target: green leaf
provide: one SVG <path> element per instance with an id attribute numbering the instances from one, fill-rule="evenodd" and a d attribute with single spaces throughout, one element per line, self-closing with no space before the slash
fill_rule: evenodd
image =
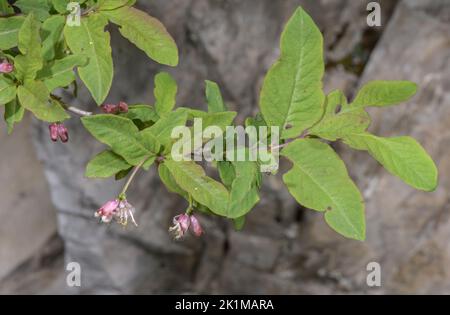
<path id="1" fill-rule="evenodd" d="M 32 13 L 41 21 L 43 21 L 49 17 L 50 6 L 47 0 L 19 0 L 14 3 L 14 6 L 18 7 L 21 11 L 22 13 L 27 14 Z"/>
<path id="2" fill-rule="evenodd" d="M 214 82 L 206 80 L 206 95 L 208 106 L 208 112 L 211 113 L 219 112 L 223 112 L 227 111 L 227 109 L 222 97 L 222 95 L 219 86 Z"/>
<path id="3" fill-rule="evenodd" d="M 217 126 L 224 131 L 226 127 L 231 125 L 233 121 L 237 114 L 237 113 L 233 111 L 217 112 L 210 113 L 199 110 L 192 109 L 184 107 L 181 107 L 176 110 L 187 113 L 188 120 L 192 121 L 196 118 L 202 118 L 202 131 L 206 129 L 207 127 L 212 126 Z"/>
<path id="4" fill-rule="evenodd" d="M 350 107 L 385 106 L 394 105 L 408 100 L 416 94 L 417 86 L 415 83 L 408 81 L 371 81 L 362 87 L 353 101 L 350 105 Z"/>
<path id="5" fill-rule="evenodd" d="M 167 158 L 164 163 L 169 170 L 178 185 L 192 196 L 194 200 L 207 207 L 217 215 L 228 217 L 228 210 L 227 208 L 229 195 L 227 190 L 222 184 L 207 176 L 206 175 L 202 167 L 191 161 L 184 161 L 176 162 Z"/>
<path id="6" fill-rule="evenodd" d="M 406 136 L 387 138 L 379 137 L 366 133 L 348 135 L 343 141 L 353 148 L 359 150 L 366 150 L 393 175 L 397 176 L 409 185 L 417 189 L 428 191 L 433 191 L 437 187 L 438 181 L 438 174 L 437 169 L 432 159 L 423 148 L 415 139 Z"/>
<path id="7" fill-rule="evenodd" d="M 111 147 L 112 151 L 124 158 L 129 164 L 135 166 L 142 162 L 146 158 L 150 157 L 152 154 L 146 147 L 137 127 L 133 123 L 132 121 L 126 118 L 113 115 L 103 114 L 99 115 L 87 116 L 81 119 L 84 126 L 97 140 Z"/>
<path id="8" fill-rule="evenodd" d="M 88 164 L 86 169 L 85 176 L 91 178 L 107 178 L 112 176 L 121 171 L 129 169 L 132 166 L 126 162 L 122 157 L 108 150 L 102 152 L 93 158 Z"/>
<path id="9" fill-rule="evenodd" d="M 356 107 L 350 107 L 347 102 L 345 95 L 340 91 L 332 91 L 327 97 L 325 114 L 320 121 L 310 129 L 309 133 L 334 142 L 337 139 L 342 138 L 349 134 L 364 132 L 370 124 L 370 118 L 366 111 L 362 108 Z"/>
<path id="10" fill-rule="evenodd" d="M 68 14 L 69 12 L 68 8 L 68 4 L 72 2 L 79 3 L 80 5 L 86 2 L 88 0 L 51 0 L 53 6 L 58 13 L 64 14 Z"/>
<path id="11" fill-rule="evenodd" d="M 265 126 L 267 126 L 267 124 L 264 119 L 261 113 L 258 113 L 254 116 L 256 117 L 248 117 L 245 121 L 245 126 L 253 126 L 257 128 Z"/>
<path id="12" fill-rule="evenodd" d="M 142 138 L 147 139 L 149 136 L 151 140 L 152 139 L 156 138 L 160 144 L 164 146 L 166 154 L 169 150 L 173 141 L 171 137 L 172 129 L 178 126 L 183 126 L 186 124 L 187 116 L 186 112 L 177 110 L 178 111 L 171 112 L 165 117 L 161 118 L 152 126 L 141 131 Z"/>
<path id="13" fill-rule="evenodd" d="M 133 167 L 131 167 L 125 170 L 119 171 L 119 172 L 115 174 L 115 179 L 116 181 L 120 180 L 124 178 L 132 171 Z"/>
<path id="14" fill-rule="evenodd" d="M 164 164 L 166 163 L 162 163 L 158 166 L 158 170 L 160 178 L 164 184 L 167 188 L 169 192 L 175 193 L 181 196 L 187 200 L 189 201 L 189 194 L 179 186 L 170 172 L 169 168 Z"/>
<path id="15" fill-rule="evenodd" d="M 78 69 L 79 76 L 91 93 L 98 105 L 102 104 L 108 94 L 111 87 L 113 76 L 113 63 L 110 42 L 110 34 L 103 30 L 108 22 L 104 17 L 98 14 L 93 14 L 86 18 L 81 18 L 81 26 L 72 26 L 66 25 L 64 29 L 64 35 L 68 45 L 74 54 L 83 54 L 89 57 L 89 61 L 87 65 Z"/>
<path id="16" fill-rule="evenodd" d="M 152 165 L 153 165 L 156 160 L 156 156 L 154 155 L 150 157 L 144 162 L 144 165 L 143 163 L 142 167 L 144 170 L 149 170 Z"/>
<path id="17" fill-rule="evenodd" d="M 152 134 L 150 133 L 146 133 L 140 132 L 141 137 L 144 145 L 147 149 L 155 154 L 150 157 L 155 157 L 157 153 L 159 153 L 161 149 L 161 144 L 158 138 Z"/>
<path id="18" fill-rule="evenodd" d="M 235 177 L 232 182 L 229 196 L 228 217 L 231 218 L 236 219 L 245 215 L 259 202 L 258 187 L 257 187 L 259 172 L 258 164 L 250 161 L 237 161 L 233 163 L 235 171 Z"/>
<path id="19" fill-rule="evenodd" d="M 18 46 L 18 34 L 21 27 L 25 19 L 23 16 L 14 16 L 12 17 L 4 18 L 0 18 L 0 50 L 5 50 Z"/>
<path id="20" fill-rule="evenodd" d="M 349 176 L 344 164 L 330 146 L 315 139 L 300 139 L 291 143 L 281 151 L 281 155 L 287 157 L 293 164 L 291 170 L 284 175 L 283 179 L 290 192 L 301 205 L 314 210 L 325 212 L 325 220 L 335 231 L 347 237 L 363 241 L 365 237 L 365 224 L 363 199 L 358 189 Z"/>
<path id="21" fill-rule="evenodd" d="M 176 66 L 178 63 L 178 49 L 174 41 L 161 22 L 147 14 L 147 13 L 131 7 L 124 7 L 110 11 L 101 11 L 106 16 L 114 23 L 120 26 L 120 31 L 122 35 L 142 50 L 152 59 L 159 63 L 171 66 Z"/>
<path id="22" fill-rule="evenodd" d="M 265 120 L 269 126 L 278 126 L 282 128 L 280 135 L 282 139 L 292 138 L 298 136 L 306 129 L 310 127 L 320 118 L 325 97 L 322 90 L 322 77 L 324 72 L 323 49 L 323 41 L 322 34 L 311 18 L 303 9 L 299 7 L 288 22 L 281 37 L 281 57 L 271 68 L 265 78 L 260 97 L 260 108 Z"/>
<path id="23" fill-rule="evenodd" d="M 42 68 L 43 64 L 41 53 L 41 44 L 40 31 L 41 23 L 34 18 L 34 14 L 30 13 L 27 17 L 19 30 L 18 41 L 19 52 L 23 53 L 15 58 L 15 65 L 19 80 L 23 82 L 30 80 L 34 80 L 37 72 Z"/>
<path id="24" fill-rule="evenodd" d="M 246 218 L 247 217 L 243 216 L 242 217 L 234 219 L 233 220 L 233 224 L 236 231 L 239 231 L 243 229 L 246 221 Z"/>
<path id="25" fill-rule="evenodd" d="M 16 95 L 16 87 L 17 86 L 12 83 L 1 77 L 0 78 L 0 105 L 3 105 L 8 103 L 15 99 Z"/>
<path id="26" fill-rule="evenodd" d="M 5 105 L 4 118 L 7 125 L 8 133 L 9 134 L 11 134 L 13 130 L 15 123 L 16 123 L 20 122 L 23 118 L 24 114 L 24 109 L 17 101 L 17 99 L 15 99 Z"/>
<path id="27" fill-rule="evenodd" d="M 85 65 L 89 59 L 85 56 L 81 55 L 71 55 L 59 60 L 55 60 L 54 63 L 49 65 L 40 71 L 37 76 L 39 80 L 43 80 L 49 91 L 52 91 L 57 88 L 61 87 L 65 87 L 71 84 L 76 79 L 74 71 L 74 67 Z"/>
<path id="28" fill-rule="evenodd" d="M 99 10 L 113 10 L 122 7 L 126 5 L 131 1 L 128 0 L 99 0 Z"/>
<path id="29" fill-rule="evenodd" d="M 7 0 L 0 0 L 0 16 L 12 14 L 14 13 L 14 9 L 12 7 L 8 2 Z"/>
<path id="30" fill-rule="evenodd" d="M 189 141 L 192 139 L 202 138 L 202 141 L 192 141 L 191 152 L 195 151 L 201 145 L 205 142 L 211 140 L 203 137 L 203 132 L 207 128 L 211 126 L 216 126 L 220 128 L 223 133 L 226 129 L 226 127 L 231 125 L 237 113 L 235 112 L 223 112 L 209 113 L 197 110 L 194 110 L 187 108 L 182 107 L 177 109 L 177 112 L 183 113 L 187 114 L 188 120 L 192 120 L 196 118 L 201 118 L 201 124 L 202 128 L 195 128 L 195 124 L 193 127 L 190 127 L 191 131 L 191 139 L 187 138 L 184 140 Z M 213 135 L 217 137 L 219 135 Z"/>
<path id="31" fill-rule="evenodd" d="M 228 189 L 230 189 L 236 176 L 236 173 L 233 166 L 232 162 L 226 161 L 218 161 L 217 163 L 217 167 L 221 181 Z"/>
<path id="32" fill-rule="evenodd" d="M 172 111 L 176 104 L 177 86 L 176 82 L 169 74 L 165 72 L 160 72 L 155 77 L 155 84 L 154 93 L 156 101 L 155 106 L 156 111 L 160 117 Z"/>
<path id="33" fill-rule="evenodd" d="M 152 122 L 156 122 L 159 118 L 158 114 L 156 112 L 155 108 L 149 105 L 137 104 L 139 105 L 130 105 L 127 113 L 121 114 L 125 117 L 132 120 L 138 120 L 144 123 Z"/>
<path id="34" fill-rule="evenodd" d="M 65 23 L 65 17 L 58 15 L 54 15 L 47 19 L 46 19 L 42 25 L 41 36 L 42 34 L 42 54 L 43 58 L 47 61 L 51 60 L 55 58 L 56 49 L 57 45 L 61 42 L 62 36 L 63 31 Z"/>
<path id="35" fill-rule="evenodd" d="M 50 94 L 44 83 L 40 81 L 29 81 L 24 85 L 18 87 L 18 98 L 22 106 L 26 109 L 32 112 L 38 119 L 49 122 L 57 122 L 62 121 L 70 117 L 61 106 L 60 104 L 53 100 L 50 100 Z"/>

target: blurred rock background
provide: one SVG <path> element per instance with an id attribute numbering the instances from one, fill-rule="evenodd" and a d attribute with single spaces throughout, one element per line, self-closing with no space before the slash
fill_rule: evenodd
<path id="1" fill-rule="evenodd" d="M 172 242 L 167 232 L 172 217 L 185 207 L 184 202 L 166 191 L 153 171 L 141 174 L 133 184 L 129 198 L 138 208 L 139 229 L 100 225 L 93 217 L 94 210 L 121 189 L 122 182 L 86 180 L 83 176 L 84 166 L 91 157 L 102 149 L 83 129 L 76 118 L 68 123 L 71 139 L 68 145 L 48 141 L 47 126 L 28 117 L 8 138 L 4 126 L 0 135 L 0 216 L 0 293 L 68 294 L 111 293 L 335 294 L 346 293 L 450 293 L 450 162 L 445 159 L 450 153 L 450 0 L 381 0 L 382 27 L 368 27 L 366 6 L 369 1 L 331 0 L 155 0 L 138 2 L 139 7 L 162 20 L 179 45 L 181 58 L 179 67 L 171 70 L 155 64 L 120 36 L 115 28 L 111 27 L 115 65 L 115 79 L 108 101 L 152 102 L 153 76 L 160 70 L 170 71 L 179 83 L 178 105 L 204 108 L 204 79 L 218 82 L 230 107 L 240 113 L 239 121 L 257 111 L 259 90 L 265 73 L 278 54 L 278 42 L 283 25 L 298 5 L 302 5 L 313 17 L 324 34 L 327 66 L 325 85 L 327 91 L 337 88 L 344 89 L 350 97 L 361 84 L 371 79 L 403 79 L 418 82 L 420 92 L 407 104 L 381 110 L 370 110 L 373 117 L 372 131 L 383 136 L 412 135 L 420 141 L 438 164 L 441 184 L 433 194 L 415 191 L 385 171 L 365 153 L 356 153 L 341 145 L 336 146 L 365 197 L 367 220 L 367 241 L 359 242 L 343 239 L 326 226 L 320 214 L 298 206 L 284 189 L 279 176 L 266 177 L 261 203 L 253 210 L 243 231 L 235 232 L 231 225 L 220 219 L 200 217 L 207 233 L 200 239 L 189 238 L 183 242 Z M 373 289 L 366 285 L 366 264 L 372 261 L 380 262 L 382 270 L 382 287 Z M 67 288 L 65 264 L 72 261 L 80 263 L 82 269 L 81 288 Z M 95 106 L 85 90 L 73 103 L 85 109 L 95 110 Z"/>

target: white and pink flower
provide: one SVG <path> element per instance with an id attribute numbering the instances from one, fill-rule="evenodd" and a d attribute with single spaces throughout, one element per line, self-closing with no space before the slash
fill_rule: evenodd
<path id="1" fill-rule="evenodd" d="M 133 224 L 137 226 L 134 216 L 135 209 L 126 199 L 122 200 L 116 199 L 107 202 L 100 208 L 95 212 L 95 217 L 100 217 L 103 223 L 110 223 L 114 219 L 118 223 L 124 226 L 127 226 L 129 218 Z"/>
<path id="2" fill-rule="evenodd" d="M 171 233 L 175 240 L 179 240 L 185 237 L 186 234 L 189 229 L 190 228 L 194 235 L 198 237 L 203 234 L 203 230 L 197 218 L 193 215 L 184 214 L 180 214 L 173 218 L 173 226 L 169 227 L 169 232 Z"/>

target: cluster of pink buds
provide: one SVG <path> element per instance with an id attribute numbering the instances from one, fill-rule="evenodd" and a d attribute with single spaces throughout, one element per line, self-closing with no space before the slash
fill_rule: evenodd
<path id="1" fill-rule="evenodd" d="M 107 223 L 111 222 L 114 218 L 117 223 L 118 223 L 124 226 L 128 225 L 128 219 L 130 218 L 133 224 L 137 227 L 137 224 L 134 218 L 133 212 L 135 212 L 135 208 L 125 199 L 122 200 L 116 199 L 107 202 L 100 208 L 95 212 L 95 217 L 100 217 L 103 223 Z"/>
<path id="2" fill-rule="evenodd" d="M 101 106 L 103 112 L 109 114 L 127 113 L 128 111 L 128 104 L 124 102 L 119 102 L 119 104 L 118 105 L 112 104 L 105 104 Z"/>
<path id="3" fill-rule="evenodd" d="M 62 141 L 61 142 L 65 143 L 69 140 L 68 131 L 66 127 L 61 123 L 53 123 L 49 125 L 50 139 L 55 142 L 59 139 L 58 138 Z"/>
<path id="4" fill-rule="evenodd" d="M 13 64 L 10 63 L 6 61 L 6 60 L 1 63 L 0 64 L 0 73 L 10 73 L 15 70 Z"/>
<path id="5" fill-rule="evenodd" d="M 186 234 L 190 227 L 195 236 L 199 237 L 203 234 L 203 230 L 197 218 L 193 215 L 184 214 L 180 214 L 173 218 L 173 226 L 169 227 L 169 232 L 173 235 L 174 239 L 179 240 L 183 238 Z"/>

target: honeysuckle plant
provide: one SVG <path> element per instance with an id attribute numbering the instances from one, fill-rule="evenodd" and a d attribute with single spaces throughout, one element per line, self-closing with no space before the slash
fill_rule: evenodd
<path id="1" fill-rule="evenodd" d="M 49 140 L 66 142 L 70 138 L 63 121 L 81 116 L 81 122 L 92 135 L 107 147 L 88 163 L 85 175 L 90 178 L 127 178 L 121 193 L 108 201 L 93 214 L 104 222 L 132 223 L 137 226 L 135 208 L 128 202 L 126 194 L 136 174 L 153 166 L 157 168 L 160 179 L 170 192 L 180 195 L 186 200 L 187 208 L 175 217 L 169 229 L 176 239 L 181 239 L 190 231 L 198 237 L 204 233 L 197 214 L 215 215 L 232 220 L 237 230 L 244 226 L 246 216 L 260 200 L 260 187 L 264 177 L 260 170 L 261 159 L 236 161 L 226 155 L 224 159 L 208 163 L 219 171 L 217 180 L 207 174 L 205 165 L 193 160 L 177 160 L 171 154 L 175 141 L 171 134 L 175 127 L 187 126 L 194 137 L 193 120 L 202 119 L 202 131 L 212 125 L 224 130 L 233 124 L 236 113 L 228 110 L 217 84 L 206 80 L 207 111 L 176 106 L 177 84 L 170 74 L 163 72 L 155 75 L 154 104 L 127 104 L 120 100 L 115 104 L 103 104 L 111 88 L 114 73 L 110 35 L 106 27 L 110 24 L 118 25 L 121 34 L 158 63 L 175 67 L 178 62 L 178 52 L 175 42 L 160 22 L 146 13 L 133 7 L 134 0 L 24 0 L 12 1 L 0 0 L 0 104 L 5 105 L 4 116 L 9 134 L 22 119 L 25 111 L 30 111 L 37 119 L 49 124 Z M 438 174 L 434 162 L 416 140 L 406 136 L 385 138 L 371 134 L 368 130 L 371 120 L 366 107 L 386 107 L 408 101 L 416 92 L 416 84 L 408 81 L 373 81 L 365 84 L 350 102 L 339 89 L 325 95 L 323 88 L 324 63 L 322 34 L 311 18 L 302 8 L 298 8 L 287 23 L 281 36 L 280 56 L 267 73 L 260 94 L 258 115 L 246 119 L 246 126 L 279 127 L 279 144 L 270 143 L 267 155 L 279 154 L 291 163 L 290 169 L 282 176 L 287 188 L 298 203 L 307 208 L 322 212 L 328 225 L 343 236 L 358 240 L 365 240 L 365 225 L 364 202 L 360 192 L 348 174 L 346 167 L 330 144 L 338 140 L 353 149 L 366 151 L 388 171 L 416 189 L 430 191 L 436 189 Z M 76 90 L 76 76 L 85 84 L 99 108 L 97 114 L 68 105 L 57 92 L 60 88 Z M 73 2 L 78 3 L 79 23 L 67 23 L 73 16 Z M 267 136 L 272 140 L 276 135 L 271 133 Z M 193 145 L 192 155 L 199 146 Z M 203 138 L 199 147 L 206 145 Z"/>

